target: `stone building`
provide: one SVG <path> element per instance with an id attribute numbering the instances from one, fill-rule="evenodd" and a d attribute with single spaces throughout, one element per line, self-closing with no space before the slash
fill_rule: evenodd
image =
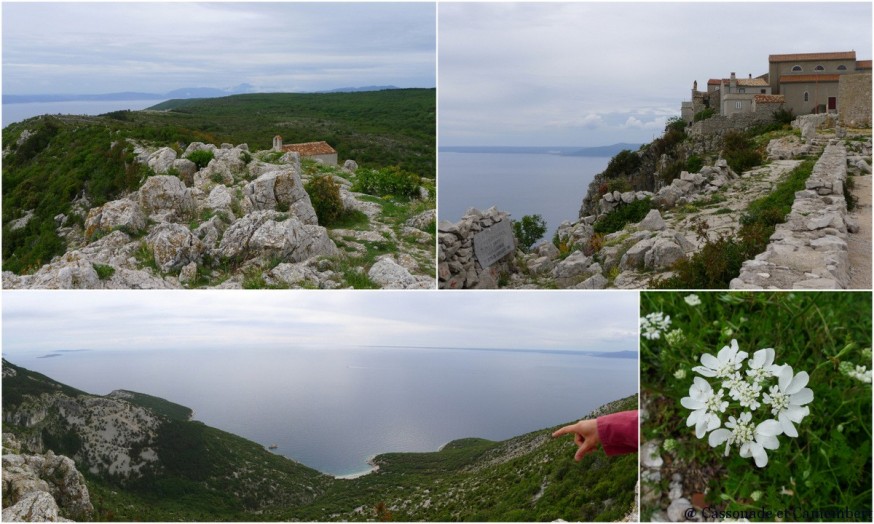
<path id="1" fill-rule="evenodd" d="M 769 81 L 773 94 L 780 94 L 784 96 L 786 108 L 791 110 L 797 115 L 838 111 L 840 107 L 839 81 L 842 76 L 856 74 L 871 70 L 870 61 L 857 61 L 855 51 L 841 52 L 788 54 L 769 55 Z"/>
<path id="2" fill-rule="evenodd" d="M 328 165 L 338 165 L 338 159 L 337 151 L 325 141 L 303 143 L 283 145 L 281 136 L 276 135 L 273 140 L 273 151 L 294 152 L 299 154 L 302 159 L 310 159 L 318 161 Z"/>
<path id="3" fill-rule="evenodd" d="M 751 74 L 745 79 L 738 79 L 733 71 L 728 79 L 712 79 L 708 81 L 708 90 L 718 91 L 719 103 L 719 114 L 726 116 L 738 113 L 747 113 L 755 111 L 755 95 L 772 95 L 771 88 L 764 76 L 753 78 Z"/>

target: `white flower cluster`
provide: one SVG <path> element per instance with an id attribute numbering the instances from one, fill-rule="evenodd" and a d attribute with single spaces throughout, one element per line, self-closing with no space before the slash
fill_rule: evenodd
<path id="1" fill-rule="evenodd" d="M 670 316 L 665 315 L 661 312 L 653 312 L 640 319 L 640 328 L 642 336 L 650 340 L 659 339 L 662 333 L 666 333 L 671 324 Z"/>
<path id="2" fill-rule="evenodd" d="M 848 361 L 844 361 L 839 364 L 839 369 L 841 373 L 857 380 L 861 382 L 871 384 L 872 382 L 872 370 L 868 370 L 866 366 L 862 365 L 854 365 Z"/>
<path id="3" fill-rule="evenodd" d="M 699 358 L 702 365 L 691 368 L 701 376 L 720 381 L 720 389 L 715 392 L 710 382 L 700 377 L 695 377 L 688 396 L 681 399 L 681 404 L 692 411 L 687 420 L 687 426 L 694 426 L 697 438 L 703 438 L 709 431 L 708 442 L 712 448 L 725 443 L 725 457 L 733 444 L 738 446 L 742 458 L 753 457 L 758 468 L 766 466 L 768 461 L 766 450 L 779 448 L 778 436 L 784 434 L 789 437 L 797 437 L 798 433 L 794 425 L 800 423 L 810 412 L 806 405 L 813 400 L 813 391 L 806 387 L 810 376 L 803 371 L 795 375 L 791 366 L 774 364 L 775 352 L 772 348 L 758 350 L 748 359 L 749 353 L 739 350 L 737 340 L 732 340 L 729 346 L 723 347 L 716 356 L 704 354 Z M 728 398 L 738 404 L 730 411 L 738 416 L 727 413 L 730 403 L 726 398 L 726 390 Z M 753 413 L 758 413 L 760 422 L 753 422 Z M 722 415 L 728 415 L 728 420 L 722 428 Z M 746 370 L 741 370 L 746 360 Z"/>

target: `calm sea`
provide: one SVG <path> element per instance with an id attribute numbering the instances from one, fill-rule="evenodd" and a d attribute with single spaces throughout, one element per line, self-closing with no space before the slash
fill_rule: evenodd
<path id="1" fill-rule="evenodd" d="M 593 157 L 565 156 L 545 154 L 471 153 L 439 152 L 438 201 L 440 218 L 457 222 L 469 208 L 474 207 L 484 210 L 492 206 L 511 213 L 512 218 L 518 219 L 525 215 L 539 214 L 547 221 L 547 238 L 551 238 L 552 234 L 563 221 L 577 219 L 582 200 L 594 175 L 604 170 L 609 162 L 610 157 Z"/>
<path id="2" fill-rule="evenodd" d="M 163 102 L 159 100 L 129 100 L 127 101 L 79 101 L 2 104 L 2 126 L 5 127 L 10 124 L 24 120 L 28 118 L 45 114 L 100 115 L 109 112 L 128 109 L 133 110 L 141 110 Z"/>
<path id="3" fill-rule="evenodd" d="M 578 419 L 602 404 L 637 392 L 637 360 L 599 358 L 573 354 L 524 353 L 452 349 L 378 348 L 254 350 L 243 348 L 237 351 L 180 350 L 75 352 L 54 358 L 3 356 L 12 362 L 93 394 L 106 394 L 117 388 L 152 394 L 195 409 L 195 419 L 265 445 L 278 444 L 277 452 L 323 472 L 340 476 L 368 472 L 367 458 L 380 453 L 396 451 L 435 451 L 449 441 L 467 436 L 499 440 Z"/>

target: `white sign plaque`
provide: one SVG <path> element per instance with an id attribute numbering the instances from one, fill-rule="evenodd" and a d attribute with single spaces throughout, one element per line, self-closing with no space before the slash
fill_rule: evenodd
<path id="1" fill-rule="evenodd" d="M 515 240 L 509 219 L 504 219 L 474 235 L 473 242 L 474 254 L 482 267 L 487 268 L 508 254 L 515 250 Z"/>

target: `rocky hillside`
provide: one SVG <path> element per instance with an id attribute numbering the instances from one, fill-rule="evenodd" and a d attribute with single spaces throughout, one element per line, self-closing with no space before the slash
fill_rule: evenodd
<path id="1" fill-rule="evenodd" d="M 792 129 L 779 123 L 725 134 L 686 136 L 681 123 L 669 125 L 663 137 L 636 152 L 626 151 L 614 157 L 606 171 L 596 177 L 584 199 L 579 220 L 560 225 L 554 238 L 527 252 L 518 250 L 484 269 L 468 247 L 473 235 L 506 216 L 496 209 L 483 213 L 473 210 L 457 224 L 440 224 L 438 278 L 441 287 L 570 288 L 580 289 L 703 288 L 815 288 L 846 289 L 852 272 L 847 254 L 850 237 L 871 224 L 856 224 L 847 214 L 854 201 L 847 198 L 855 176 L 871 174 L 871 130 L 846 130 L 818 114 L 797 118 Z M 870 267 L 855 268 L 870 273 Z"/>
<path id="2" fill-rule="evenodd" d="M 63 486 L 78 486 L 73 462 L 84 475 L 87 490 L 76 488 L 78 505 L 67 502 L 70 489 L 36 483 L 56 501 L 59 517 L 95 520 L 356 520 L 516 520 L 618 520 L 629 514 L 634 503 L 637 468 L 637 455 L 610 457 L 596 451 L 577 464 L 573 460 L 574 447 L 569 439 L 551 439 L 553 427 L 500 442 L 471 438 L 455 441 L 432 453 L 391 453 L 374 457 L 375 472 L 355 479 L 334 479 L 270 452 L 254 443 L 195 422 L 173 418 L 155 410 L 163 408 L 179 415 L 178 405 L 138 393 L 119 391 L 105 397 L 85 394 L 3 360 L 3 428 L 21 442 L 16 452 L 46 456 L 42 459 L 10 459 L 11 476 L 4 456 L 4 512 L 24 499 L 24 489 L 7 490 L 6 478 L 18 478 L 21 467 L 47 472 L 48 459 L 65 473 Z M 604 405 L 586 416 L 591 417 L 637 407 L 637 395 Z M 22 520 L 28 520 L 28 512 L 16 509 Z M 91 510 L 82 501 L 90 501 Z"/>
<path id="3" fill-rule="evenodd" d="M 393 288 L 434 288 L 433 240 L 434 202 L 433 187 L 420 187 L 414 195 L 367 194 L 352 190 L 364 175 L 413 176 L 395 171 L 380 172 L 359 167 L 349 160 L 342 169 L 301 160 L 296 153 L 250 152 L 247 145 L 191 143 L 182 151 L 130 139 L 112 144 L 110 151 L 121 149 L 139 177 L 135 190 L 96 206 L 87 187 L 54 220 L 54 231 L 67 247 L 65 253 L 20 274 L 4 271 L 3 288 L 165 289 L 170 288 L 341 288 L 352 287 Z M 21 210 L 21 216 L 9 221 L 4 230 L 12 235 L 27 228 L 34 215 L 42 214 L 38 203 L 36 208 Z M 3 154 L 14 159 L 31 140 L 26 129 Z M 317 177 L 319 186 L 316 205 L 307 190 Z"/>
<path id="4" fill-rule="evenodd" d="M 86 477 L 96 520 L 118 519 L 127 520 L 251 520 L 243 516 L 270 509 L 295 507 L 312 501 L 327 488 L 332 479 L 300 464 L 268 452 L 260 445 L 196 422 L 165 416 L 151 407 L 142 407 L 143 399 L 156 399 L 131 392 L 119 392 L 103 397 L 83 393 L 3 360 L 3 430 L 14 434 L 23 452 L 38 454 L 58 453 L 71 458 Z"/>

